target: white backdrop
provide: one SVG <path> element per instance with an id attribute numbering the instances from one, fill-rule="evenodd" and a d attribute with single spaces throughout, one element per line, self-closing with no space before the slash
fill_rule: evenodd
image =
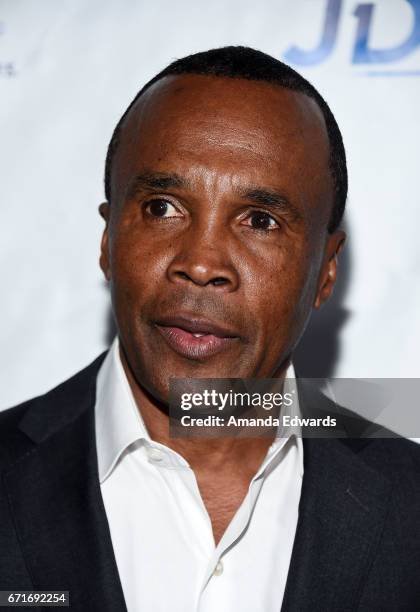
<path id="1" fill-rule="evenodd" d="M 307 347 L 334 360 L 334 376 L 365 377 L 419 377 L 417 345 L 420 341 L 419 227 L 420 59 L 420 0 L 378 0 L 370 4 L 348 0 L 195 0 L 0 0 L 0 163 L 1 233 L 0 408 L 4 408 L 49 389 L 85 365 L 107 346 L 108 295 L 97 264 L 102 223 L 96 208 L 103 198 L 103 166 L 107 145 L 116 121 L 141 85 L 173 59 L 199 50 L 229 44 L 248 44 L 292 64 L 317 86 L 329 102 L 342 129 L 348 155 L 350 191 L 346 226 L 350 236 L 341 285 L 333 302 L 315 321 Z M 302 363 L 309 354 L 303 342 Z M 331 345 L 331 327 L 336 335 Z"/>

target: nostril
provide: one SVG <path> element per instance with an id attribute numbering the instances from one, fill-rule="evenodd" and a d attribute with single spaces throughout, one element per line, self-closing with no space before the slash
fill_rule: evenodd
<path id="1" fill-rule="evenodd" d="M 180 271 L 177 273 L 179 277 L 180 277 L 184 280 L 191 280 L 189 276 L 184 272 Z"/>
<path id="2" fill-rule="evenodd" d="M 224 277 L 216 277 L 201 283 L 203 286 L 210 285 L 217 286 L 221 286 L 229 283 L 228 279 Z M 194 282 L 198 282 L 198 279 L 194 280 L 194 276 L 192 274 L 191 276 L 181 270 L 176 272 L 176 274 L 180 279 Z"/>

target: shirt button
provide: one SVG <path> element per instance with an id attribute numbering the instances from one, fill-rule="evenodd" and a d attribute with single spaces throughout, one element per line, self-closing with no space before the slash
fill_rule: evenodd
<path id="1" fill-rule="evenodd" d="M 219 560 L 214 570 L 213 574 L 214 576 L 218 576 L 222 575 L 224 569 L 223 564 L 221 560 Z"/>
<path id="2" fill-rule="evenodd" d="M 154 462 L 162 462 L 164 458 L 162 451 L 158 449 L 153 447 L 149 447 L 147 450 L 147 454 L 150 460 Z"/>

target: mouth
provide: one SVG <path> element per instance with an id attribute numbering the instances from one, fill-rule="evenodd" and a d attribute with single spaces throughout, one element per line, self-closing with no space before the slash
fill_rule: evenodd
<path id="1" fill-rule="evenodd" d="M 161 319 L 154 323 L 156 327 L 171 348 L 180 355 L 189 359 L 199 360 L 208 358 L 218 353 L 231 347 L 240 337 L 234 332 L 206 319 L 180 316 Z"/>

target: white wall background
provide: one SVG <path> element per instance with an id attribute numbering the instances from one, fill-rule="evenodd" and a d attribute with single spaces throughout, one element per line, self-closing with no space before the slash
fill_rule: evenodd
<path id="1" fill-rule="evenodd" d="M 116 122 L 141 85 L 172 60 L 195 51 L 227 44 L 247 44 L 283 60 L 292 45 L 308 51 L 318 48 L 328 7 L 331 34 L 333 10 L 339 11 L 337 34 L 329 54 L 313 65 L 294 65 L 317 86 L 329 102 L 342 129 L 348 155 L 350 182 L 347 228 L 350 233 L 343 285 L 334 302 L 318 318 L 310 345 L 313 352 L 323 354 L 328 340 L 322 331 L 336 325 L 334 376 L 363 377 L 419 377 L 418 346 L 420 339 L 420 239 L 419 174 L 420 132 L 420 14 L 419 0 L 375 0 L 365 50 L 359 45 L 359 64 L 352 61 L 358 30 L 367 4 L 350 0 L 149 0 L 0 0 L 0 259 L 1 287 L 0 349 L 0 409 L 47 390 L 91 361 L 107 344 L 108 295 L 97 264 L 102 223 L 96 208 L 103 198 L 102 178 L 106 147 Z"/>

